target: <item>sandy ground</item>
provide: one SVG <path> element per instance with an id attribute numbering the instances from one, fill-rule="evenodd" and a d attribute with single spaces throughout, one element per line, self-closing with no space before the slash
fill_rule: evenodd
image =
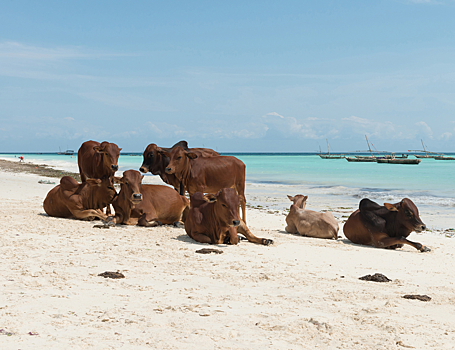
<path id="1" fill-rule="evenodd" d="M 55 185 L 37 183 L 49 179 L 32 174 L 0 172 L 0 290 L 0 349 L 316 349 L 455 349 L 455 282 L 454 257 L 455 239 L 433 232 L 413 233 L 409 238 L 433 249 L 428 253 L 421 253 L 408 246 L 396 251 L 354 245 L 343 237 L 336 241 L 307 238 L 284 233 L 285 215 L 264 210 L 248 209 L 248 221 L 251 231 L 260 237 L 273 239 L 276 243 L 268 248 L 243 241 L 237 246 L 220 245 L 216 247 L 199 244 L 189 238 L 184 230 L 171 227 L 145 228 L 120 226 L 108 229 L 93 228 L 94 222 L 47 217 L 42 208 L 42 202 L 47 192 Z M 361 281 L 358 277 L 381 272 L 393 281 L 386 283 Z M 125 275 L 124 279 L 106 279 L 97 275 L 105 271 L 119 271 Z M 429 295 L 432 299 L 428 302 L 401 298 L 406 294 Z M 195 251 L 205 247 L 221 249 L 223 254 L 201 255 Z"/>

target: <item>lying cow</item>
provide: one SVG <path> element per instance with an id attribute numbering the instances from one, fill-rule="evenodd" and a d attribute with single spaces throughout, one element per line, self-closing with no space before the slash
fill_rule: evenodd
<path id="1" fill-rule="evenodd" d="M 182 147 L 184 150 L 193 152 L 200 157 L 208 157 L 219 156 L 219 154 L 212 149 L 204 148 L 193 148 L 189 149 L 186 141 L 180 141 L 170 148 L 163 148 L 159 147 L 155 144 L 149 144 L 146 148 L 143 154 L 143 162 L 139 170 L 143 173 L 151 172 L 154 175 L 159 175 L 164 182 L 172 186 L 182 195 L 184 194 L 185 190 L 180 180 L 173 174 L 167 174 L 165 170 L 169 163 L 170 158 L 166 156 L 161 152 L 171 152 L 176 147 Z"/>
<path id="2" fill-rule="evenodd" d="M 114 222 L 119 224 L 136 225 L 152 227 L 162 224 L 173 224 L 177 226 L 183 216 L 186 216 L 189 209 L 189 202 L 187 198 L 178 194 L 175 190 L 167 186 L 161 185 L 151 185 L 141 184 L 143 177 L 138 171 L 132 170 L 128 170 L 123 173 L 123 177 L 119 181 L 121 184 L 121 189 L 117 197 L 113 203 L 115 214 Z"/>
<path id="3" fill-rule="evenodd" d="M 287 225 L 285 229 L 288 233 L 298 234 L 310 237 L 330 239 L 337 239 L 339 227 L 337 221 L 330 212 L 324 212 L 324 213 L 307 210 L 305 208 L 308 197 L 299 194 L 293 197 L 288 195 L 288 197 L 293 203 L 290 208 L 289 214 L 287 215 L 286 220 Z"/>
<path id="4" fill-rule="evenodd" d="M 223 188 L 232 188 L 236 190 L 239 196 L 243 220 L 246 224 L 246 211 L 245 184 L 245 164 L 234 156 L 222 156 L 206 158 L 200 157 L 194 152 L 185 151 L 182 147 L 175 147 L 171 153 L 163 151 L 162 154 L 170 158 L 169 164 L 166 169 L 166 173 L 175 175 L 183 184 L 184 187 L 191 197 L 195 192 L 210 193 L 215 193 Z"/>
<path id="5" fill-rule="evenodd" d="M 407 244 L 422 252 L 430 251 L 430 249 L 419 243 L 409 241 L 407 238 L 412 231 L 420 232 L 426 229 L 425 224 L 420 219 L 418 210 L 414 203 L 408 198 L 404 198 L 401 202 L 394 204 L 386 203 L 382 206 L 366 198 L 360 201 L 358 210 L 351 214 L 344 226 L 343 230 L 346 237 L 354 243 L 392 249 L 401 248 L 403 244 Z"/>
<path id="6" fill-rule="evenodd" d="M 190 237 L 201 243 L 219 244 L 223 243 L 238 244 L 239 240 L 237 232 L 242 234 L 251 242 L 264 245 L 269 245 L 273 243 L 271 239 L 259 238 L 253 235 L 243 221 L 239 219 L 238 213 L 239 197 L 234 189 L 230 188 L 224 188 L 215 194 L 204 195 L 202 192 L 197 192 L 191 196 L 191 207 L 185 222 L 185 230 Z"/>
<path id="7" fill-rule="evenodd" d="M 43 203 L 43 207 L 46 213 L 50 216 L 64 218 L 71 218 L 83 220 L 90 220 L 97 218 L 109 223 L 113 219 L 103 213 L 102 209 L 111 203 L 117 194 L 113 185 L 112 179 L 108 177 L 101 179 L 87 179 L 86 182 L 80 184 L 73 178 L 69 176 L 65 176 L 60 179 L 60 184 L 49 191 Z"/>
<path id="8" fill-rule="evenodd" d="M 100 179 L 105 176 L 112 177 L 118 169 L 118 160 L 121 149 L 114 143 L 110 143 L 105 141 L 101 143 L 94 141 L 85 141 L 78 150 L 78 164 L 82 183 L 85 182 L 87 178 L 96 178 Z"/>

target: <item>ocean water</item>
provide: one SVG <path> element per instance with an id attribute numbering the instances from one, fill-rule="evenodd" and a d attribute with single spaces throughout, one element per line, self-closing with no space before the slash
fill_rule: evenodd
<path id="1" fill-rule="evenodd" d="M 367 197 L 378 202 L 397 202 L 406 197 L 410 198 L 418 205 L 432 206 L 449 209 L 455 207 L 455 183 L 454 179 L 455 161 L 439 161 L 432 159 L 423 159 L 419 165 L 399 165 L 371 163 L 358 163 L 348 162 L 344 159 L 321 159 L 318 155 L 304 154 L 224 154 L 236 156 L 246 164 L 247 195 L 249 189 L 261 188 L 262 193 L 270 190 L 270 194 L 284 198 L 283 203 L 289 204 L 285 194 L 293 195 L 299 193 L 329 197 L 337 196 L 339 202 L 346 198 L 351 204 Z M 11 159 L 23 155 L 26 161 L 41 164 L 46 164 L 53 167 L 78 173 L 77 160 L 77 155 L 72 156 L 53 154 L 31 154 L 0 154 L 0 158 Z M 130 169 L 138 170 L 142 162 L 142 154 L 120 155 L 118 176 L 124 171 Z"/>

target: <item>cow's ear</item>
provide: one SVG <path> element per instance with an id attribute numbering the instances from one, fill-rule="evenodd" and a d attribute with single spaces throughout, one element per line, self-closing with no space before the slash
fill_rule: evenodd
<path id="1" fill-rule="evenodd" d="M 105 153 L 104 147 L 98 146 L 94 146 L 93 148 L 95 151 L 96 152 L 102 154 L 100 153 Z"/>
<path id="2" fill-rule="evenodd" d="M 384 203 L 384 206 L 390 211 L 398 211 L 398 209 L 395 205 L 388 203 Z"/>
<path id="3" fill-rule="evenodd" d="M 308 198 L 308 196 L 304 196 L 303 201 L 306 202 Z"/>
<path id="4" fill-rule="evenodd" d="M 216 195 L 209 193 L 208 193 L 204 195 L 204 199 L 208 202 L 216 202 L 217 198 Z"/>
<path id="5" fill-rule="evenodd" d="M 119 153 L 122 149 L 123 148 L 119 148 Z"/>
<path id="6" fill-rule="evenodd" d="M 291 202 L 294 202 L 294 197 L 289 195 L 287 195 L 287 196 Z"/>
<path id="7" fill-rule="evenodd" d="M 92 185 L 95 185 L 100 186 L 102 182 L 102 181 L 103 180 L 99 179 L 90 178 L 86 180 L 86 182 Z"/>
<path id="8" fill-rule="evenodd" d="M 193 159 L 197 158 L 198 157 L 195 153 L 191 152 L 187 152 L 186 155 L 188 158 Z"/>
<path id="9" fill-rule="evenodd" d="M 170 156 L 169 152 L 165 151 L 160 149 L 159 151 L 157 148 L 157 152 L 162 155 L 166 157 L 170 158 Z"/>
<path id="10" fill-rule="evenodd" d="M 123 183 L 123 178 L 118 177 L 114 176 L 113 178 L 113 182 L 119 184 L 119 183 Z"/>

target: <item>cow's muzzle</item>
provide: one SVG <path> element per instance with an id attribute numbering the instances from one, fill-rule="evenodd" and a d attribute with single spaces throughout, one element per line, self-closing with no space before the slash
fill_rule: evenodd
<path id="1" fill-rule="evenodd" d="M 414 232 L 421 232 L 425 230 L 426 230 L 426 225 L 424 224 L 420 225 L 417 225 L 414 230 L 416 231 Z"/>
<path id="2" fill-rule="evenodd" d="M 140 193 L 134 193 L 132 196 L 132 201 L 135 203 L 141 202 L 142 200 L 142 194 Z"/>
<path id="3" fill-rule="evenodd" d="M 168 166 L 165 170 L 165 171 L 167 174 L 171 174 L 172 169 L 169 167 Z"/>
<path id="4" fill-rule="evenodd" d="M 114 171 L 117 171 L 119 167 L 117 166 L 119 165 L 111 165 L 111 169 Z"/>
<path id="5" fill-rule="evenodd" d="M 141 171 L 139 172 L 146 173 L 148 172 L 148 168 L 144 166 L 141 166 L 139 170 Z"/>

